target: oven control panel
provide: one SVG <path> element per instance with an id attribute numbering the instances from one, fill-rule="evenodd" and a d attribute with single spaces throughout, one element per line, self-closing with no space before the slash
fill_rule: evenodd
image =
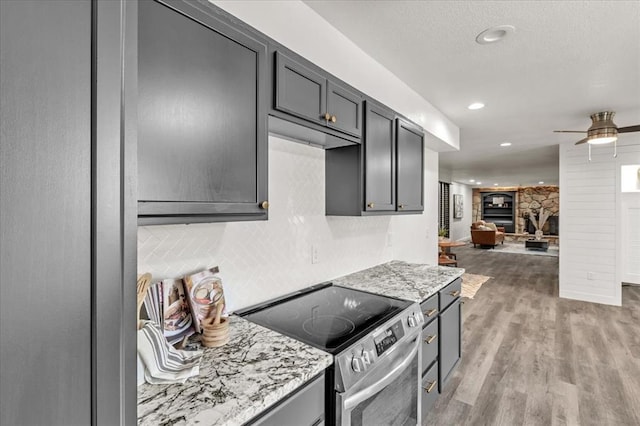
<path id="1" fill-rule="evenodd" d="M 334 362 L 335 368 L 335 384 L 337 392 L 344 392 L 372 371 L 377 364 L 386 365 L 384 359 L 393 355 L 395 347 L 400 346 L 405 340 L 415 338 L 421 331 L 421 326 L 424 321 L 419 305 L 415 303 L 371 332 L 349 348 L 336 355 Z"/>
<path id="2" fill-rule="evenodd" d="M 400 321 L 398 321 L 390 327 L 384 330 L 376 336 L 374 336 L 374 342 L 376 349 L 377 355 L 379 356 L 396 343 L 400 339 L 404 336 L 404 330 Z"/>

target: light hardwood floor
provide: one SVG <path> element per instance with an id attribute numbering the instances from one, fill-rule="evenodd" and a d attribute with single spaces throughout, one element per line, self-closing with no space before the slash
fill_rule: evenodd
<path id="1" fill-rule="evenodd" d="M 455 250 L 459 265 L 469 272 L 494 277 L 485 283 L 472 300 L 466 298 L 463 307 L 463 357 L 423 425 L 593 425 L 640 426 L 640 287 L 623 287 L 623 307 L 615 307 L 558 298 L 558 258 L 517 254 L 498 253 L 466 246 Z"/>

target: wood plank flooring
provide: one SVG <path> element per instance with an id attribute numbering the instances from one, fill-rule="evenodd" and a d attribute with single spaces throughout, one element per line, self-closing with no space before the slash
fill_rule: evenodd
<path id="1" fill-rule="evenodd" d="M 615 307 L 558 298 L 558 258 L 554 257 L 499 253 L 467 246 L 456 249 L 458 264 L 469 272 L 493 277 L 478 292 L 473 300 L 466 299 L 463 308 L 463 357 L 423 425 L 528 425 L 640 426 L 640 287 L 623 287 L 623 307 Z"/>

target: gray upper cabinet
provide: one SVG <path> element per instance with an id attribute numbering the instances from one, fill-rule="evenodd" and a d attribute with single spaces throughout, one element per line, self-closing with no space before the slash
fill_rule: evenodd
<path id="1" fill-rule="evenodd" d="M 266 42 L 258 34 L 240 30 L 231 24 L 219 10 L 206 5 L 176 1 L 166 2 L 144 1 L 139 3 L 138 64 L 138 212 L 140 224 L 202 222 L 266 219 L 267 179 Z"/>
<path id="2" fill-rule="evenodd" d="M 362 109 L 363 101 L 361 96 L 338 84 L 329 80 L 327 84 L 327 109 L 329 116 L 327 122 L 327 126 L 360 138 L 362 132 Z"/>
<path id="3" fill-rule="evenodd" d="M 366 118 L 364 152 L 364 171 L 365 175 L 364 182 L 365 187 L 364 210 L 369 211 L 396 211 L 396 137 L 395 112 L 369 101 L 366 101 Z"/>
<path id="4" fill-rule="evenodd" d="M 275 107 L 279 110 L 318 124 L 325 124 L 327 82 L 325 77 L 285 56 L 277 51 L 276 56 L 276 89 Z"/>
<path id="5" fill-rule="evenodd" d="M 275 54 L 275 92 L 274 109 L 289 114 L 320 126 L 332 129 L 357 138 L 361 137 L 362 131 L 362 108 L 363 100 L 361 95 L 332 79 L 325 73 L 318 72 L 287 56 L 278 50 Z"/>
<path id="6" fill-rule="evenodd" d="M 397 211 L 423 211 L 423 147 L 424 135 L 422 130 L 414 124 L 402 119 L 398 119 L 397 123 Z"/>
<path id="7" fill-rule="evenodd" d="M 326 215 L 355 216 L 405 213 L 410 214 L 423 212 L 423 133 L 420 127 L 402 118 L 398 118 L 396 113 L 383 105 L 368 99 L 365 103 L 365 129 L 362 144 L 325 150 Z"/>

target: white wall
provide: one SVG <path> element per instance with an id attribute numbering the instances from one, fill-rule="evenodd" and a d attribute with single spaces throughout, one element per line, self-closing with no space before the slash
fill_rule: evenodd
<path id="1" fill-rule="evenodd" d="M 470 240 L 470 228 L 472 221 L 472 187 L 468 186 L 468 185 L 455 182 L 450 183 L 450 233 L 449 237 L 453 240 Z M 454 210 L 454 194 L 461 194 L 463 197 L 463 217 L 459 219 L 455 219 L 453 216 Z"/>
<path id="2" fill-rule="evenodd" d="M 268 36 L 361 91 L 403 114 L 420 125 L 436 138 L 427 138 L 425 143 L 428 148 L 438 151 L 459 150 L 459 128 L 444 115 L 392 73 L 368 55 L 305 4 L 298 0 L 276 1 L 227 1 L 209 0 Z"/>
<path id="3" fill-rule="evenodd" d="M 423 263 L 435 264 L 437 256 L 437 174 L 438 154 L 425 150 L 425 213 L 418 215 L 363 217 L 325 217 L 325 175 L 323 150 L 273 137 L 269 137 L 269 192 L 270 208 L 268 221 L 138 227 L 138 269 L 140 273 L 151 272 L 155 279 L 177 277 L 211 266 L 219 265 L 229 310 L 238 309 L 327 280 L 394 259 Z M 311 245 L 318 247 L 319 263 L 311 264 Z"/>
<path id="4" fill-rule="evenodd" d="M 619 137 L 618 158 L 613 158 L 613 145 L 592 147 L 592 161 L 588 162 L 588 147 L 584 145 L 577 146 L 570 144 L 560 145 L 560 188 L 563 194 L 560 198 L 561 236 L 561 248 L 559 262 L 559 277 L 560 297 L 614 305 L 621 305 L 621 292 L 619 238 L 617 219 L 617 208 L 620 195 L 617 179 L 620 164 L 640 162 L 640 137 L 634 133 Z"/>

